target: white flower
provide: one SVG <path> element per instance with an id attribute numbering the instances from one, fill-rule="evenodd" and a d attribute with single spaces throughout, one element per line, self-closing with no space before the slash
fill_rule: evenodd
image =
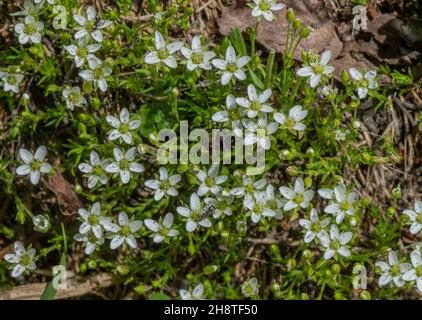
<path id="1" fill-rule="evenodd" d="M 301 121 L 307 117 L 308 111 L 306 110 L 302 110 L 302 106 L 298 105 L 291 108 L 287 117 L 282 113 L 278 112 L 274 113 L 274 120 L 278 122 L 280 124 L 285 128 L 291 130 L 302 131 L 306 129 L 306 127 Z"/>
<path id="2" fill-rule="evenodd" d="M 321 80 L 323 75 L 327 75 L 333 73 L 335 69 L 331 66 L 327 65 L 331 58 L 331 50 L 327 50 L 322 53 L 321 57 L 320 55 L 314 55 L 311 59 L 309 65 L 306 65 L 298 70 L 297 73 L 300 77 L 308 77 L 311 88 L 316 88 Z"/>
<path id="3" fill-rule="evenodd" d="M 357 90 L 358 95 L 360 99 L 365 99 L 367 96 L 369 89 L 374 89 L 377 87 L 377 83 L 375 80 L 377 73 L 375 70 L 373 70 L 366 72 L 364 76 L 361 72 L 354 68 L 350 68 L 349 72 L 352 78 L 355 80 L 358 87 Z"/>
<path id="4" fill-rule="evenodd" d="M 204 202 L 206 205 L 208 210 L 212 211 L 213 216 L 214 220 L 218 218 L 223 214 L 227 216 L 231 216 L 232 214 L 232 210 L 231 206 L 234 200 L 234 197 L 230 195 L 226 196 L 219 194 L 221 195 L 218 195 L 214 198 L 206 198 L 205 197 Z"/>
<path id="5" fill-rule="evenodd" d="M 106 166 L 105 170 L 110 173 L 119 173 L 122 183 L 125 184 L 129 183 L 131 176 L 131 172 L 142 173 L 144 170 L 144 166 L 134 161 L 136 154 L 136 147 L 131 148 L 124 154 L 119 147 L 114 147 L 114 156 L 116 161 L 111 163 Z"/>
<path id="6" fill-rule="evenodd" d="M 79 233 L 75 234 L 74 238 L 76 241 L 84 243 L 85 248 L 85 252 L 87 255 L 91 255 L 97 248 L 103 244 L 104 244 L 104 239 L 103 237 L 97 238 L 93 233 L 89 232 L 90 233 L 83 234 Z"/>
<path id="7" fill-rule="evenodd" d="M 282 196 L 288 200 L 284 206 L 284 211 L 289 211 L 298 207 L 307 208 L 311 200 L 313 199 L 314 193 L 312 190 L 305 190 L 303 178 L 298 177 L 295 182 L 294 189 L 290 189 L 289 187 L 282 186 L 279 190 Z"/>
<path id="8" fill-rule="evenodd" d="M 274 190 L 274 186 L 270 184 L 268 184 L 265 191 L 266 193 L 267 202 L 269 206 L 275 213 L 275 219 L 281 220 L 283 217 L 283 209 L 285 202 L 284 200 L 277 197 Z"/>
<path id="9" fill-rule="evenodd" d="M 219 171 L 219 165 L 211 165 L 208 172 L 203 171 L 199 169 L 196 175 L 200 181 L 200 185 L 197 192 L 198 196 L 202 196 L 210 192 L 215 195 L 219 193 L 221 189 L 220 184 L 226 182 L 228 178 L 226 175 L 218 175 Z"/>
<path id="10" fill-rule="evenodd" d="M 264 114 L 264 116 L 260 116 L 256 122 L 250 119 L 246 119 L 242 122 L 247 131 L 245 135 L 244 142 L 245 146 L 250 146 L 256 144 L 265 150 L 269 150 L 271 147 L 271 142 L 270 137 L 273 133 L 277 131 L 279 125 L 275 122 L 267 123 L 267 118 Z"/>
<path id="11" fill-rule="evenodd" d="M 39 13 L 43 6 L 43 3 L 39 3 L 39 0 L 38 2 L 30 0 L 25 0 L 21 11 L 9 14 L 12 16 L 34 16 L 34 17 L 39 15 Z"/>
<path id="12" fill-rule="evenodd" d="M 85 62 L 88 59 L 97 57 L 93 54 L 101 48 L 101 44 L 96 43 L 94 44 L 88 44 L 88 41 L 84 38 L 79 40 L 78 41 L 77 45 L 69 45 L 64 47 L 67 52 L 74 57 L 75 64 L 78 68 L 82 67 Z"/>
<path id="13" fill-rule="evenodd" d="M 107 115 L 106 120 L 114 129 L 109 132 L 109 138 L 112 142 L 117 139 L 122 138 L 124 142 L 131 145 L 133 141 L 131 131 L 136 130 L 141 124 L 141 120 L 131 120 L 129 112 L 127 108 L 123 108 L 120 113 L 119 119 L 113 116 Z"/>
<path id="14" fill-rule="evenodd" d="M 103 36 L 100 30 L 108 27 L 111 23 L 111 21 L 100 19 L 98 17 L 94 6 L 89 6 L 87 9 L 87 16 L 85 17 L 79 14 L 74 14 L 73 16 L 74 20 L 78 23 L 79 27 L 77 29 L 78 31 L 74 34 L 75 39 L 80 39 L 84 38 L 88 36 L 92 37 L 95 41 L 99 42 L 103 42 Z"/>
<path id="15" fill-rule="evenodd" d="M 358 200 L 358 195 L 354 192 L 348 192 L 344 184 L 339 184 L 333 190 L 324 188 L 318 190 L 319 195 L 324 198 L 332 200 L 330 204 L 326 208 L 325 206 L 324 212 L 334 215 L 336 218 L 336 223 L 339 224 L 343 221 L 346 215 L 354 216 L 355 210 L 354 203 Z"/>
<path id="16" fill-rule="evenodd" d="M 5 92 L 11 91 L 15 93 L 19 93 L 19 85 L 22 81 L 24 78 L 24 76 L 20 74 L 13 74 L 5 72 L 0 72 L 0 78 L 3 82 L 3 88 Z"/>
<path id="17" fill-rule="evenodd" d="M 102 92 L 106 92 L 108 87 L 106 78 L 112 73 L 112 69 L 110 67 L 94 56 L 88 57 L 88 63 L 91 70 L 84 70 L 78 73 L 80 77 L 87 81 L 93 81 L 98 87 Z"/>
<path id="18" fill-rule="evenodd" d="M 154 200 L 159 201 L 166 195 L 174 197 L 178 195 L 178 191 L 176 189 L 176 185 L 180 182 L 181 178 L 180 174 L 173 175 L 169 177 L 167 169 L 164 167 L 159 168 L 159 173 L 160 177 L 159 180 L 150 179 L 145 181 L 145 185 L 149 188 L 155 190 Z"/>
<path id="19" fill-rule="evenodd" d="M 136 236 L 137 231 L 142 227 L 142 221 L 136 220 L 131 222 L 125 212 L 120 212 L 118 218 L 118 224 L 113 223 L 108 219 L 104 219 L 102 223 L 103 227 L 108 231 L 112 233 L 111 238 L 110 248 L 113 250 L 121 246 L 124 242 L 134 249 L 136 249 L 137 245 Z"/>
<path id="20" fill-rule="evenodd" d="M 265 191 L 255 193 L 253 198 L 248 198 L 245 202 L 245 206 L 251 216 L 252 223 L 258 223 L 262 217 L 275 217 L 276 213 L 271 209 L 270 204 L 268 200 L 266 191 Z"/>
<path id="21" fill-rule="evenodd" d="M 212 64 L 218 69 L 222 70 L 221 83 L 223 85 L 227 85 L 230 81 L 233 76 L 239 80 L 246 80 L 246 75 L 242 68 L 249 62 L 251 58 L 247 56 L 237 58 L 234 47 L 230 46 L 226 49 L 225 60 L 220 59 L 216 59 L 212 60 Z"/>
<path id="22" fill-rule="evenodd" d="M 101 223 L 101 206 L 99 202 L 95 202 L 89 211 L 83 208 L 79 208 L 78 212 L 83 222 L 79 228 L 79 234 L 86 234 L 91 231 L 92 231 L 94 235 L 98 238 L 102 238 L 103 230 Z"/>
<path id="23" fill-rule="evenodd" d="M 171 213 L 167 213 L 162 221 L 157 222 L 151 219 L 146 219 L 145 218 L 144 223 L 147 228 L 153 232 L 153 240 L 155 243 L 159 243 L 163 241 L 166 237 L 174 237 L 178 235 L 179 231 L 171 228 L 173 224 L 174 218 L 173 214 Z"/>
<path id="24" fill-rule="evenodd" d="M 19 277 L 24 273 L 28 273 L 36 269 L 36 265 L 34 261 L 36 254 L 36 250 L 30 245 L 25 249 L 21 242 L 16 241 L 13 246 L 14 253 L 4 255 L 4 259 L 9 263 L 12 264 L 12 269 L 11 276 L 15 278 Z"/>
<path id="25" fill-rule="evenodd" d="M 36 44 L 41 43 L 41 32 L 44 28 L 44 24 L 40 21 L 36 21 L 34 17 L 29 15 L 25 17 L 23 23 L 19 23 L 15 25 L 15 31 L 18 35 L 20 44 L 25 44 L 29 42 Z"/>
<path id="26" fill-rule="evenodd" d="M 215 53 L 212 51 L 205 51 L 201 45 L 201 41 L 199 36 L 195 36 L 192 40 L 191 49 L 185 47 L 181 48 L 181 52 L 184 57 L 188 59 L 187 64 L 187 69 L 192 71 L 198 68 L 198 67 L 205 70 L 211 70 L 211 65 L 210 60 L 215 57 Z"/>
<path id="27" fill-rule="evenodd" d="M 325 218 L 321 220 L 319 218 L 317 212 L 315 208 L 311 209 L 310 216 L 309 220 L 305 219 L 301 219 L 300 218 L 299 223 L 306 231 L 304 239 L 304 243 L 308 243 L 314 240 L 315 237 L 319 237 L 325 229 L 329 224 L 330 222 L 330 218 Z"/>
<path id="28" fill-rule="evenodd" d="M 179 293 L 183 301 L 184 300 L 199 300 L 203 299 L 203 296 L 204 288 L 203 284 L 199 284 L 193 289 L 192 293 L 184 289 L 179 290 Z"/>
<path id="29" fill-rule="evenodd" d="M 240 108 L 237 106 L 235 97 L 230 93 L 226 98 L 226 110 L 219 111 L 213 114 L 212 119 L 215 122 L 226 122 L 231 121 L 233 132 L 238 137 L 242 135 L 242 129 L 243 127 L 241 121 L 246 115 L 246 108 Z"/>
<path id="30" fill-rule="evenodd" d="M 412 234 L 416 234 L 420 232 L 422 228 L 422 201 L 415 201 L 414 208 L 414 210 L 410 209 L 405 210 L 403 213 L 407 215 L 409 217 L 411 224 L 410 231 Z"/>
<path id="31" fill-rule="evenodd" d="M 91 151 L 90 156 L 90 164 L 86 163 L 79 164 L 78 169 L 84 173 L 88 176 L 88 188 L 93 188 L 99 182 L 103 185 L 107 183 L 108 179 L 104 171 L 106 166 L 109 164 L 109 160 L 100 160 L 98 153 L 94 151 Z"/>
<path id="32" fill-rule="evenodd" d="M 155 45 L 156 51 L 152 51 L 148 53 L 145 57 L 145 63 L 150 64 L 156 64 L 161 62 L 171 68 L 177 68 L 177 62 L 175 58 L 172 54 L 173 54 L 183 48 L 183 42 L 179 41 L 174 42 L 167 45 L 161 33 L 155 30 Z"/>
<path id="33" fill-rule="evenodd" d="M 254 296 L 258 294 L 259 286 L 258 281 L 256 278 L 252 278 L 247 280 L 241 285 L 241 290 L 243 294 L 247 297 L 249 297 Z"/>
<path id="34" fill-rule="evenodd" d="M 420 253 L 413 251 L 410 256 L 411 258 L 412 265 L 411 269 L 404 273 L 403 276 L 403 280 L 408 281 L 416 281 L 417 288 L 420 293 L 422 294 L 422 258 L 420 254 Z"/>
<path id="35" fill-rule="evenodd" d="M 24 164 L 17 167 L 16 172 L 19 175 L 29 175 L 31 183 L 35 185 L 39 183 L 41 173 L 49 173 L 52 169 L 51 165 L 44 161 L 46 154 L 46 146 L 41 146 L 37 148 L 37 149 L 34 155 L 33 155 L 27 150 L 23 148 L 19 148 L 19 153 L 20 157 Z"/>
<path id="36" fill-rule="evenodd" d="M 345 232 L 340 234 L 337 226 L 333 224 L 331 227 L 329 235 L 325 230 L 318 236 L 321 243 L 326 249 L 324 255 L 324 259 L 328 260 L 333 257 L 337 253 L 341 255 L 341 256 L 348 257 L 351 255 L 350 250 L 345 245 L 352 239 L 353 233 L 351 232 Z"/>
<path id="37" fill-rule="evenodd" d="M 272 11 L 276 11 L 281 10 L 286 7 L 285 6 L 285 5 L 281 3 L 276 3 L 276 0 L 253 0 L 254 3 L 252 12 L 252 16 L 257 17 L 264 16 L 264 17 L 267 21 L 271 21 L 275 18 Z"/>
<path id="38" fill-rule="evenodd" d="M 397 287 L 402 287 L 405 283 L 402 277 L 404 273 L 405 273 L 411 269 L 411 265 L 408 263 L 400 263 L 400 262 L 395 251 L 390 250 L 388 254 L 388 263 L 383 261 L 379 261 L 375 263 L 375 266 L 380 268 L 382 273 L 378 281 L 379 286 L 384 286 L 393 281 Z"/>
<path id="39" fill-rule="evenodd" d="M 267 180 L 264 178 L 257 180 L 258 181 L 253 181 L 251 177 L 244 175 L 242 181 L 243 186 L 234 188 L 230 190 L 231 195 L 236 196 L 244 196 L 243 203 L 244 206 L 246 206 L 247 201 L 252 200 L 255 194 L 261 191 L 265 188 L 267 184 Z"/>
<path id="40" fill-rule="evenodd" d="M 67 87 L 63 90 L 62 94 L 66 101 L 66 105 L 69 110 L 73 111 L 75 106 L 76 107 L 80 107 L 83 105 L 87 105 L 87 101 L 83 95 L 81 93 L 80 88 L 76 86 L 77 87 Z"/>
<path id="41" fill-rule="evenodd" d="M 196 230 L 197 226 L 199 225 L 205 228 L 211 227 L 212 223 L 207 217 L 207 212 L 204 212 L 203 210 L 201 201 L 199 197 L 196 193 L 193 193 L 190 198 L 190 208 L 180 206 L 175 210 L 182 216 L 188 218 L 186 225 L 186 229 L 188 232 L 192 232 Z"/>
<path id="42" fill-rule="evenodd" d="M 260 113 L 269 113 L 273 111 L 273 109 L 270 105 L 265 102 L 271 97 L 272 91 L 271 89 L 267 89 L 258 95 L 255 87 L 253 84 L 249 84 L 247 88 L 248 98 L 236 98 L 236 103 L 241 106 L 248 109 L 247 114 L 249 118 L 254 118 Z"/>

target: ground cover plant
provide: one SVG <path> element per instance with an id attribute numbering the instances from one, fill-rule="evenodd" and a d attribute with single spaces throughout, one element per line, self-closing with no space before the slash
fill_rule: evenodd
<path id="1" fill-rule="evenodd" d="M 186 1 L 113 1 L 28 0 L 2 4 L 0 56 L 0 298 L 25 298 L 194 299 L 420 299 L 422 292 L 422 269 L 421 126 L 422 108 L 417 68 L 392 68 L 386 63 L 373 68 L 332 66 L 333 49 L 301 50 L 301 45 L 317 30 L 303 22 L 288 4 L 271 0 L 255 0 L 246 6 L 256 24 L 244 30 L 235 27 L 225 36 L 195 27 L 208 2 Z M 282 53 L 267 49 L 258 42 L 263 24 L 274 23 L 282 16 L 287 22 Z M 211 148 L 216 128 L 227 134 L 232 145 L 218 153 Z M 239 162 L 235 141 L 243 144 Z M 376 117 L 391 119 L 381 123 Z M 185 128 L 187 141 L 181 141 Z"/>

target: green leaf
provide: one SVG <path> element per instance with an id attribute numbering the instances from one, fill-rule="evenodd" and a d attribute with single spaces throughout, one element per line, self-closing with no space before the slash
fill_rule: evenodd
<path id="1" fill-rule="evenodd" d="M 247 51 L 245 43 L 243 37 L 239 28 L 235 28 L 230 30 L 229 35 L 231 41 L 236 50 L 239 54 L 243 56 L 247 55 Z"/>
<path id="2" fill-rule="evenodd" d="M 167 295 L 159 292 L 155 292 L 151 294 L 150 299 L 151 300 L 172 300 L 170 299 L 172 298 Z"/>

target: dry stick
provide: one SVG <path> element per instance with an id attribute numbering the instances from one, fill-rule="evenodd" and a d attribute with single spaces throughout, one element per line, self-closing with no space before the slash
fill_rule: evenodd
<path id="1" fill-rule="evenodd" d="M 112 275 L 106 273 L 101 273 L 90 277 L 86 282 L 79 283 L 73 280 L 67 280 L 68 289 L 58 289 L 56 295 L 55 299 L 64 299 L 83 296 L 92 292 L 97 289 L 109 288 L 113 284 Z M 34 284 L 22 285 L 9 290 L 8 291 L 0 292 L 0 300 L 39 300 L 48 283 L 36 283 Z"/>

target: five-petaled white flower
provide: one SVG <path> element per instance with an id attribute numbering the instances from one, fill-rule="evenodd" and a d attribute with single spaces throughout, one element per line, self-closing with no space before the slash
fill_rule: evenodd
<path id="1" fill-rule="evenodd" d="M 242 107 L 247 108 L 247 116 L 250 118 L 254 118 L 260 113 L 269 113 L 273 111 L 273 109 L 266 101 L 271 97 L 272 91 L 271 89 L 267 89 L 258 95 L 255 87 L 253 84 L 249 84 L 247 88 L 248 98 L 241 97 L 236 99 L 237 104 Z"/>
<path id="2" fill-rule="evenodd" d="M 16 241 L 13 246 L 14 253 L 7 254 L 3 257 L 8 263 L 12 264 L 12 269 L 11 276 L 15 278 L 20 276 L 25 273 L 28 273 L 36 269 L 36 265 L 34 261 L 36 254 L 36 250 L 30 245 L 25 249 L 21 242 Z"/>
<path id="3" fill-rule="evenodd" d="M 263 16 L 267 21 L 273 21 L 274 17 L 274 15 L 272 11 L 276 11 L 281 10 L 286 7 L 285 6 L 285 5 L 281 3 L 277 3 L 276 0 L 253 0 L 254 4 L 251 4 L 253 9 L 252 12 L 252 16 L 257 17 Z"/>
<path id="4" fill-rule="evenodd" d="M 230 195 L 224 195 L 220 194 L 213 198 L 206 198 L 205 197 L 204 202 L 209 210 L 212 211 L 213 218 L 216 219 L 220 217 L 223 214 L 227 216 L 231 216 L 232 214 L 232 210 L 231 206 L 234 200 L 234 197 Z"/>
<path id="5" fill-rule="evenodd" d="M 79 233 L 75 234 L 74 239 L 79 242 L 83 243 L 85 247 L 85 252 L 87 255 L 91 255 L 98 247 L 104 244 L 104 239 L 103 237 L 97 238 L 93 233 L 89 232 L 90 233 L 83 234 Z"/>
<path id="6" fill-rule="evenodd" d="M 189 232 L 194 232 L 198 225 L 199 225 L 205 228 L 209 228 L 212 224 L 208 217 L 207 212 L 203 208 L 201 201 L 199 197 L 196 193 L 193 193 L 190 198 L 190 208 L 185 207 L 181 206 L 177 207 L 176 211 L 182 216 L 188 218 L 186 225 L 186 230 Z"/>
<path id="7" fill-rule="evenodd" d="M 213 114 L 212 119 L 215 122 L 226 122 L 231 121 L 231 123 L 234 135 L 240 137 L 243 133 L 242 131 L 243 127 L 241 122 L 246 115 L 246 108 L 240 108 L 237 106 L 235 97 L 230 93 L 226 98 L 226 106 L 225 110 L 219 111 Z"/>
<path id="8" fill-rule="evenodd" d="M 366 98 L 369 91 L 369 89 L 374 89 L 377 87 L 377 83 L 375 80 L 377 73 L 375 70 L 372 70 L 367 72 L 363 75 L 361 72 L 354 68 L 350 68 L 349 72 L 352 78 L 356 81 L 357 87 L 357 92 L 360 99 L 364 99 Z"/>
<path id="9" fill-rule="evenodd" d="M 270 136 L 275 132 L 276 132 L 279 126 L 277 122 L 272 122 L 268 123 L 266 115 L 261 115 L 256 122 L 250 119 L 244 119 L 243 125 L 247 130 L 246 135 L 245 133 L 244 143 L 246 146 L 250 146 L 256 144 L 265 150 L 269 150 L 271 147 L 271 143 Z"/>
<path id="10" fill-rule="evenodd" d="M 99 202 L 95 202 L 91 208 L 89 212 L 84 208 L 80 208 L 78 211 L 82 221 L 83 221 L 79 228 L 79 232 L 84 235 L 91 231 L 98 239 L 102 238 L 103 230 L 101 223 L 101 206 Z"/>
<path id="11" fill-rule="evenodd" d="M 122 152 L 120 148 L 116 147 L 115 146 L 114 151 L 115 162 L 110 163 L 106 166 L 105 170 L 110 173 L 119 173 L 122 183 L 125 184 L 129 183 L 131 176 L 131 172 L 140 173 L 144 172 L 144 166 L 134 161 L 136 156 L 136 147 L 132 147 L 125 153 Z"/>
<path id="12" fill-rule="evenodd" d="M 72 56 L 74 57 L 75 64 L 78 68 L 82 67 L 85 62 L 87 59 L 92 58 L 97 58 L 93 54 L 101 48 L 101 44 L 97 43 L 93 44 L 88 44 L 88 41 L 84 38 L 78 40 L 77 45 L 69 45 L 64 47 L 67 52 Z"/>
<path id="13" fill-rule="evenodd" d="M 408 281 L 416 281 L 417 288 L 420 293 L 422 294 L 422 257 L 420 253 L 415 251 L 413 251 L 410 256 L 412 265 L 410 270 L 409 270 L 403 274 L 403 280 Z"/>
<path id="14" fill-rule="evenodd" d="M 153 241 L 156 243 L 160 243 L 168 237 L 174 237 L 178 235 L 179 231 L 175 229 L 172 229 L 173 221 L 174 221 L 174 217 L 172 213 L 167 213 L 162 220 L 162 221 L 157 222 L 154 220 L 150 219 L 146 219 L 145 218 L 144 223 L 147 228 L 153 232 Z"/>
<path id="15" fill-rule="evenodd" d="M 288 187 L 282 186 L 279 190 L 282 196 L 288 200 L 284 206 L 284 211 L 289 211 L 298 207 L 307 208 L 315 193 L 311 190 L 305 190 L 304 183 L 303 179 L 299 177 L 295 181 L 294 190 Z"/>
<path id="16" fill-rule="evenodd" d="M 408 209 L 404 211 L 404 215 L 405 213 L 410 219 L 411 224 L 410 231 L 412 234 L 416 234 L 420 232 L 422 228 L 422 201 L 415 201 L 414 207 L 414 211 L 413 209 Z"/>
<path id="17" fill-rule="evenodd" d="M 343 221 L 346 215 L 354 215 L 355 211 L 354 203 L 358 200 L 358 195 L 354 192 L 348 192 L 346 186 L 343 184 L 339 184 L 333 190 L 324 188 L 318 190 L 319 195 L 323 198 L 333 200 L 326 208 L 325 206 L 324 212 L 334 215 L 336 218 L 336 223 L 339 224 Z"/>
<path id="18" fill-rule="evenodd" d="M 176 189 L 176 185 L 181 181 L 181 177 L 178 173 L 169 177 L 167 169 L 164 167 L 159 168 L 159 176 L 160 174 L 159 180 L 151 179 L 145 181 L 145 185 L 149 188 L 155 190 L 154 200 L 159 201 L 166 195 L 174 197 L 178 195 L 178 191 Z"/>
<path id="19" fill-rule="evenodd" d="M 345 232 L 340 234 L 337 226 L 333 224 L 331 227 L 329 235 L 325 230 L 321 232 L 318 236 L 322 246 L 326 248 L 324 255 L 324 259 L 328 260 L 334 256 L 337 252 L 340 256 L 349 257 L 351 254 L 350 250 L 346 247 L 347 243 L 351 240 L 353 236 L 353 232 Z"/>
<path id="20" fill-rule="evenodd" d="M 19 23 L 15 25 L 15 31 L 18 35 L 20 44 L 25 44 L 29 42 L 32 43 L 37 44 L 41 42 L 41 32 L 44 28 L 44 24 L 42 22 L 38 21 L 32 16 L 29 15 L 24 18 L 24 23 Z"/>
<path id="21" fill-rule="evenodd" d="M 247 297 L 249 297 L 254 296 L 258 294 L 259 288 L 258 280 L 256 278 L 252 278 L 247 280 L 241 285 L 241 290 L 243 294 Z"/>
<path id="22" fill-rule="evenodd" d="M 267 194 L 266 190 L 264 191 L 258 192 L 254 194 L 254 197 L 245 199 L 244 207 L 248 210 L 248 214 L 252 215 L 251 216 L 252 223 L 258 223 L 262 217 L 275 217 L 276 213 L 271 207 Z"/>
<path id="23" fill-rule="evenodd" d="M 161 33 L 155 30 L 155 45 L 156 51 L 152 51 L 148 53 L 145 57 L 145 63 L 150 64 L 156 64 L 161 62 L 171 68 L 177 68 L 177 62 L 175 58 L 172 54 L 173 54 L 183 48 L 183 41 L 178 41 L 171 43 L 167 45 Z"/>
<path id="24" fill-rule="evenodd" d="M 203 299 L 203 296 L 204 288 L 203 284 L 199 284 L 193 289 L 192 293 L 184 289 L 179 290 L 179 293 L 183 301 L 184 300 L 199 300 Z"/>
<path id="25" fill-rule="evenodd" d="M 329 224 L 330 222 L 330 218 L 324 218 L 321 221 L 315 208 L 311 209 L 310 216 L 309 220 L 305 219 L 301 219 L 300 218 L 299 223 L 306 231 L 304 239 L 304 243 L 308 243 L 314 240 L 315 237 L 319 237 L 325 229 Z"/>
<path id="26" fill-rule="evenodd" d="M 302 131 L 306 129 L 306 126 L 301 121 L 307 117 L 308 111 L 301 108 L 303 107 L 299 105 L 295 105 L 297 106 L 292 107 L 289 112 L 288 117 L 287 117 L 282 113 L 278 112 L 274 113 L 274 120 L 276 121 L 280 124 L 285 128 L 291 130 Z"/>
<path id="27" fill-rule="evenodd" d="M 136 130 L 141 124 L 141 120 L 131 120 L 129 112 L 127 108 L 123 108 L 120 113 L 119 119 L 116 117 L 109 115 L 106 118 L 106 120 L 114 129 L 109 132 L 109 138 L 112 142 L 117 139 L 122 138 L 124 142 L 128 144 L 132 144 L 133 140 L 132 136 L 131 131 Z"/>
<path id="28" fill-rule="evenodd" d="M 201 45 L 201 41 L 199 36 L 195 36 L 192 40 L 191 49 L 185 47 L 181 48 L 181 52 L 183 56 L 187 59 L 187 69 L 192 71 L 198 68 L 198 67 L 205 70 L 211 70 L 211 65 L 210 60 L 215 57 L 215 53 L 212 51 L 205 51 Z"/>
<path id="29" fill-rule="evenodd" d="M 90 156 L 90 164 L 84 163 L 79 164 L 78 169 L 84 173 L 88 176 L 88 188 L 93 188 L 99 182 L 103 185 L 107 183 L 108 179 L 105 173 L 105 167 L 111 162 L 107 159 L 101 161 L 97 151 L 91 151 Z"/>
<path id="30" fill-rule="evenodd" d="M 4 72 L 0 72 L 0 78 L 3 82 L 3 88 L 5 92 L 11 91 L 15 93 L 19 93 L 19 85 L 25 77 L 21 74 L 15 74 Z"/>
<path id="31" fill-rule="evenodd" d="M 103 42 L 103 36 L 100 30 L 108 27 L 111 23 L 111 21 L 100 19 L 98 17 L 94 6 L 89 6 L 87 9 L 87 16 L 85 17 L 80 14 L 74 14 L 73 16 L 74 20 L 80 25 L 77 28 L 78 31 L 74 34 L 75 39 L 80 39 L 84 38 L 88 36 L 92 37 L 95 41 L 99 42 Z"/>
<path id="32" fill-rule="evenodd" d="M 105 63 L 100 60 L 94 56 L 92 56 L 87 59 L 90 70 L 84 70 L 79 72 L 80 77 L 87 81 L 92 81 L 102 92 L 106 92 L 108 87 L 106 78 L 112 73 L 112 69 Z"/>
<path id="33" fill-rule="evenodd" d="M 218 69 L 222 70 L 221 83 L 223 85 L 227 85 L 230 81 L 233 76 L 239 80 L 246 80 L 246 75 L 242 68 L 252 59 L 248 56 L 244 56 L 237 58 L 235 50 L 233 46 L 229 46 L 226 51 L 225 60 L 220 59 L 216 59 L 212 60 L 212 64 Z"/>
<path id="34" fill-rule="evenodd" d="M 400 263 L 400 262 L 395 251 L 390 250 L 388 254 L 388 263 L 383 261 L 379 261 L 375 263 L 375 266 L 380 268 L 382 274 L 379 279 L 377 283 L 381 286 L 385 286 L 392 281 L 397 287 L 401 287 L 405 284 L 402 275 L 411 269 L 411 265 L 408 263 Z"/>
<path id="35" fill-rule="evenodd" d="M 248 177 L 245 173 L 243 176 L 242 182 L 242 186 L 233 188 L 230 190 L 230 194 L 234 196 L 244 196 L 243 203 L 244 206 L 246 206 L 246 201 L 250 201 L 247 199 L 252 199 L 256 193 L 260 192 L 261 191 L 265 188 L 267 184 L 267 180 L 264 178 L 254 181 L 249 175 Z"/>
<path id="36" fill-rule="evenodd" d="M 124 242 L 134 249 L 136 249 L 137 245 L 136 236 L 137 231 L 142 227 L 143 223 L 139 220 L 130 221 L 126 213 L 121 211 L 118 216 L 118 224 L 113 223 L 110 219 L 103 219 L 102 224 L 105 230 L 111 232 L 111 238 L 110 247 L 112 250 L 117 248 L 121 246 Z"/>
<path id="37" fill-rule="evenodd" d="M 62 94 L 66 102 L 66 105 L 69 110 L 73 111 L 75 106 L 76 107 L 80 107 L 83 105 L 87 105 L 87 101 L 85 97 L 81 94 L 81 91 L 79 87 L 75 86 L 76 87 L 67 87 L 63 90 Z"/>
<path id="38" fill-rule="evenodd" d="M 215 195 L 219 193 L 221 189 L 221 184 L 227 181 L 228 177 L 225 175 L 219 175 L 219 165 L 211 165 L 207 172 L 199 169 L 196 175 L 200 181 L 200 185 L 197 192 L 198 196 L 202 196 L 210 192 Z"/>
<path id="39" fill-rule="evenodd" d="M 331 50 L 327 50 L 322 53 L 321 57 L 318 55 L 314 55 L 310 57 L 310 61 L 308 65 L 306 65 L 298 70 L 297 73 L 300 77 L 308 77 L 311 88 L 316 88 L 319 84 L 321 80 L 323 75 L 328 75 L 334 72 L 334 67 L 327 65 L 331 58 Z"/>
<path id="40" fill-rule="evenodd" d="M 33 156 L 27 149 L 21 148 L 19 149 L 19 153 L 20 157 L 24 164 L 17 167 L 16 172 L 19 175 L 29 175 L 31 183 L 35 185 L 39 183 L 41 173 L 49 173 L 52 169 L 51 165 L 44 161 L 46 154 L 46 146 L 39 146 Z"/>

